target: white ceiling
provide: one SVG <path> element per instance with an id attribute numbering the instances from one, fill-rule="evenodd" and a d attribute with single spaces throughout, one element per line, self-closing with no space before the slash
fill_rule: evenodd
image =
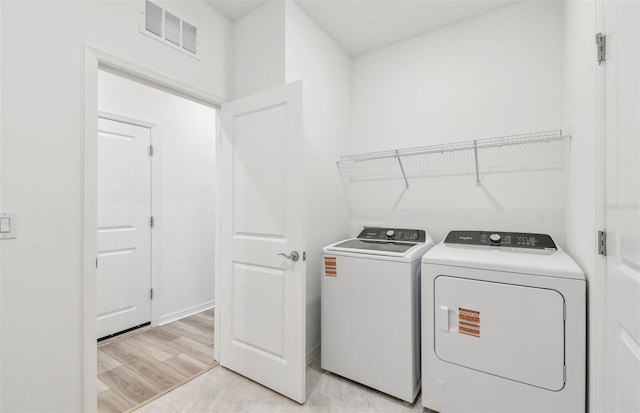
<path id="1" fill-rule="evenodd" d="M 214 7 L 218 11 L 233 21 L 247 14 L 262 5 L 269 2 L 269 0 L 203 0 L 207 3 Z"/>
<path id="2" fill-rule="evenodd" d="M 331 36 L 350 56 L 354 57 L 394 43 L 412 38 L 512 4 L 519 0 L 295 0 L 297 4 Z M 269 1 L 266 0 L 256 1 L 244 0 L 204 0 L 233 21 Z"/>

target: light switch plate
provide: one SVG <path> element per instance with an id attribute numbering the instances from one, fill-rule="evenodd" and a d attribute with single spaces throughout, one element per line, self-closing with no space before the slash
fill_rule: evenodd
<path id="1" fill-rule="evenodd" d="M 9 220 L 8 224 L 8 228 L 9 232 L 0 232 L 0 240 L 5 239 L 13 239 L 17 238 L 17 213 L 14 211 L 0 211 L 0 218 L 4 221 L 2 226 L 2 230 L 5 231 L 7 226 L 7 220 Z"/>

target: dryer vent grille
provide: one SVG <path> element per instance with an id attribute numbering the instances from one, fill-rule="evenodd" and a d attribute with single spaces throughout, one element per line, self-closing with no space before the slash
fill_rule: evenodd
<path id="1" fill-rule="evenodd" d="M 151 2 L 146 0 L 142 11 L 142 17 L 140 31 L 145 34 L 168 45 L 189 55 L 197 57 L 198 53 L 198 49 L 197 28 L 174 14 Z"/>

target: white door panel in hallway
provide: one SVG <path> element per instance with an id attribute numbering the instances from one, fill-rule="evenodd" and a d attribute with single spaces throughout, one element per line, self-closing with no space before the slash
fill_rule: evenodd
<path id="1" fill-rule="evenodd" d="M 151 215 L 151 169 L 149 157 L 150 129 L 130 124 L 107 119 L 99 118 L 98 122 L 97 237 L 97 338 L 103 337 L 151 321 L 151 303 L 149 294 L 151 286 L 151 229 L 149 223 Z"/>
<path id="2" fill-rule="evenodd" d="M 606 206 L 607 210 L 606 221 L 608 243 L 606 277 L 606 332 L 607 336 L 605 397 L 606 411 L 615 412 L 640 412 L 640 211 L 638 206 L 640 201 L 640 102 L 640 6 L 638 2 L 613 1 L 604 3 L 605 23 L 607 39 L 607 59 L 604 66 L 606 73 Z"/>
<path id="3" fill-rule="evenodd" d="M 302 83 L 294 83 L 254 95 L 222 106 L 221 173 L 221 290 L 220 361 L 222 365 L 277 391 L 301 403 L 305 401 L 305 335 L 306 263 L 304 257 L 304 175 L 302 157 Z M 291 260 L 280 254 L 290 255 Z"/>

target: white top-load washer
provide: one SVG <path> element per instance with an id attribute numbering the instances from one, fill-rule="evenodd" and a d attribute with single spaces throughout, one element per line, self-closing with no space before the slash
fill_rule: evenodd
<path id="1" fill-rule="evenodd" d="M 411 403 L 415 400 L 420 384 L 420 258 L 434 243 L 424 230 L 387 228 L 365 228 L 357 237 L 332 244 L 323 249 L 324 272 L 322 277 L 321 308 L 321 367 L 327 370 Z"/>
<path id="2" fill-rule="evenodd" d="M 445 240 L 426 253 L 422 260 L 422 400 L 425 407 L 442 412 L 585 412 L 586 360 L 586 283 L 584 274 L 573 260 L 555 244 L 551 237 L 542 234 L 476 231 L 451 231 Z"/>

